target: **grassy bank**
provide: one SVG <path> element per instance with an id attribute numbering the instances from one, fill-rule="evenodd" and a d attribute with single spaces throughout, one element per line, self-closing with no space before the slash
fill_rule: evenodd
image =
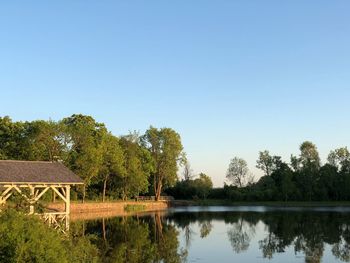
<path id="1" fill-rule="evenodd" d="M 174 206 L 260 206 L 283 207 L 337 207 L 339 206 L 350 207 L 350 201 L 340 201 L 318 202 L 313 201 L 311 202 L 306 202 L 304 201 L 300 202 L 292 201 L 290 202 L 272 201 L 259 202 L 245 201 L 236 202 L 231 200 L 224 200 L 209 199 L 205 200 L 198 200 L 194 201 L 190 200 L 178 200 L 174 202 Z"/>
<path id="2" fill-rule="evenodd" d="M 139 212 L 144 211 L 146 210 L 146 206 L 144 205 L 137 205 L 129 204 L 124 206 L 124 211 L 127 212 Z"/>

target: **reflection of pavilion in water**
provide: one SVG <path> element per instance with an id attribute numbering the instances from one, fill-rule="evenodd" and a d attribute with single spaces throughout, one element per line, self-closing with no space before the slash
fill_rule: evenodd
<path id="1" fill-rule="evenodd" d="M 58 162 L 19 161 L 2 161 L 0 163 L 0 206 L 5 205 L 10 198 L 17 195 L 20 198 L 15 200 L 17 206 L 23 201 L 27 205 L 29 205 L 29 214 L 34 214 L 39 216 L 52 227 L 63 232 L 69 231 L 70 217 L 70 188 L 72 185 L 83 184 L 81 179 L 62 164 Z M 61 199 L 65 205 L 64 211 L 46 211 L 38 202 L 44 195 L 50 191 Z"/>

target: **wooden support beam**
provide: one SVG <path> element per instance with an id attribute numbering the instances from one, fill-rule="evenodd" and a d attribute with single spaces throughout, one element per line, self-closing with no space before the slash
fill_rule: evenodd
<path id="1" fill-rule="evenodd" d="M 0 205 L 5 204 L 6 200 L 12 195 L 12 189 L 13 187 L 11 186 L 9 187 L 7 187 L 2 193 L 0 197 Z"/>
<path id="2" fill-rule="evenodd" d="M 9 195 L 7 195 L 3 198 L 4 204 L 6 202 L 9 197 L 11 197 L 12 193 L 13 195 L 12 191 L 7 194 Z"/>
<path id="3" fill-rule="evenodd" d="M 66 196 L 65 188 L 63 187 L 58 188 L 61 190 L 63 195 Z"/>
<path id="4" fill-rule="evenodd" d="M 2 192 L 1 197 L 2 198 L 6 196 L 8 192 L 9 193 L 12 189 L 14 187 L 11 186 L 9 187 L 8 187 Z"/>
<path id="5" fill-rule="evenodd" d="M 41 194 L 38 194 L 35 198 L 35 202 L 37 202 L 50 188 L 51 187 L 47 187 L 43 189 L 40 193 Z"/>
<path id="6" fill-rule="evenodd" d="M 30 195 L 29 202 L 30 203 L 29 212 L 30 215 L 34 214 L 34 210 L 35 198 L 35 187 L 34 187 L 30 185 L 31 186 L 28 186 L 30 191 Z"/>
<path id="7" fill-rule="evenodd" d="M 68 231 L 70 227 L 70 187 L 68 184 L 66 187 L 65 195 L 66 199 L 65 206 L 65 214 L 66 212 L 65 225 L 66 231 Z"/>
<path id="8" fill-rule="evenodd" d="M 50 186 L 50 188 L 54 190 L 59 197 L 65 202 L 66 202 L 66 199 L 64 195 L 62 195 L 62 193 L 54 186 Z"/>

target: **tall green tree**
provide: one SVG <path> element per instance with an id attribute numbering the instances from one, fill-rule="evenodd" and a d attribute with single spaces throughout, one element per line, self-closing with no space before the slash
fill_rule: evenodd
<path id="1" fill-rule="evenodd" d="M 22 122 L 13 122 L 9 116 L 6 116 L 2 118 L 0 116 L 0 159 L 7 159 L 24 160 L 28 159 L 29 148 L 27 144 L 27 140 L 25 124 Z"/>
<path id="2" fill-rule="evenodd" d="M 338 171 L 341 171 L 350 172 L 350 153 L 346 146 L 341 148 L 335 149 L 335 150 L 330 152 L 327 159 L 329 163 L 338 169 Z"/>
<path id="3" fill-rule="evenodd" d="M 310 201 L 316 198 L 315 194 L 317 189 L 316 189 L 319 178 L 319 170 L 321 165 L 318 151 L 316 145 L 308 141 L 304 141 L 300 146 L 300 154 L 298 160 L 294 162 L 298 162 L 298 170 L 296 170 L 297 176 L 295 177 L 297 182 L 297 186 L 300 191 L 302 195 L 302 199 Z"/>
<path id="4" fill-rule="evenodd" d="M 300 146 L 300 160 L 303 166 L 306 167 L 311 165 L 316 168 L 319 168 L 320 166 L 320 159 L 318 151 L 316 145 L 309 141 L 304 141 Z"/>
<path id="5" fill-rule="evenodd" d="M 62 122 L 66 127 L 66 131 L 70 139 L 69 143 L 70 147 L 66 164 L 78 175 L 84 180 L 84 185 L 82 191 L 83 202 L 85 201 L 86 193 L 86 189 L 91 183 L 97 179 L 103 160 L 102 142 L 104 133 L 106 135 L 106 129 L 104 125 L 95 121 L 92 117 L 79 114 L 63 119 Z"/>
<path id="6" fill-rule="evenodd" d="M 268 153 L 270 152 L 266 150 L 264 151 L 260 151 L 259 154 L 259 158 L 258 158 L 256 167 L 264 172 L 264 175 L 269 176 L 271 175 L 273 167 L 273 157 Z"/>
<path id="7" fill-rule="evenodd" d="M 122 198 L 126 199 L 131 196 L 137 196 L 141 193 L 147 192 L 149 187 L 149 180 L 150 174 L 153 170 L 153 161 L 149 151 L 141 146 L 140 146 L 139 142 L 139 138 L 138 134 L 130 134 L 121 138 L 120 141 L 121 146 L 124 152 L 125 160 L 125 176 L 121 180 L 121 188 Z"/>
<path id="8" fill-rule="evenodd" d="M 28 122 L 25 123 L 27 134 L 28 147 L 30 147 L 30 154 L 28 155 L 28 159 L 35 160 L 52 161 L 63 160 L 66 158 L 67 148 L 67 140 L 62 123 L 52 121 L 52 120 L 47 121 L 41 120 L 36 121 Z"/>
<path id="9" fill-rule="evenodd" d="M 277 200 L 289 201 L 294 193 L 295 193 L 296 189 L 295 185 L 293 181 L 293 173 L 289 166 L 285 163 L 281 163 L 279 167 L 279 169 L 277 169 L 272 173 L 271 177 L 273 178 L 278 190 L 275 194 L 275 196 L 279 199 Z"/>
<path id="10" fill-rule="evenodd" d="M 259 158 L 258 158 L 256 167 L 259 169 L 261 169 L 264 173 L 265 176 L 269 176 L 277 169 L 278 169 L 282 162 L 280 156 L 271 156 L 269 152 L 270 151 L 264 150 L 266 151 L 260 151 L 259 154 Z"/>
<path id="11" fill-rule="evenodd" d="M 103 182 L 103 186 L 102 201 L 105 201 L 107 187 L 109 180 L 113 177 L 124 178 L 126 172 L 125 165 L 125 161 L 123 149 L 119 143 L 119 139 L 110 133 L 105 133 L 102 140 L 101 144 L 102 158 L 102 162 L 100 167 L 99 174 Z"/>
<path id="12" fill-rule="evenodd" d="M 248 181 L 249 171 L 247 163 L 244 159 L 238 157 L 234 157 L 230 162 L 229 167 L 226 174 L 226 178 L 235 186 L 237 186 L 241 188 L 246 185 Z"/>
<path id="13" fill-rule="evenodd" d="M 193 177 L 193 171 L 190 164 L 188 160 L 186 160 L 184 164 L 183 171 L 183 176 L 185 181 L 188 181 L 192 179 Z"/>
<path id="14" fill-rule="evenodd" d="M 319 199 L 320 200 L 329 201 L 327 200 L 332 200 L 336 201 L 339 200 L 342 180 L 338 172 L 337 167 L 327 163 L 328 164 L 326 164 L 320 168 L 319 175 L 320 177 L 317 183 L 318 183 L 317 188 L 317 195 Z"/>
<path id="15" fill-rule="evenodd" d="M 171 128 L 164 128 L 158 129 L 151 126 L 141 138 L 142 143 L 150 152 L 153 159 L 155 168 L 152 174 L 153 180 L 153 187 L 155 195 L 156 200 L 159 200 L 163 187 L 168 187 L 173 186 L 176 182 L 178 178 L 177 177 L 178 165 L 182 158 L 182 154 L 183 148 L 181 141 L 180 135 Z"/>
<path id="16" fill-rule="evenodd" d="M 207 198 L 211 189 L 213 188 L 213 184 L 211 178 L 207 175 L 203 173 L 200 173 L 199 176 L 200 177 L 193 180 L 194 189 L 195 188 L 197 193 L 200 198 Z"/>

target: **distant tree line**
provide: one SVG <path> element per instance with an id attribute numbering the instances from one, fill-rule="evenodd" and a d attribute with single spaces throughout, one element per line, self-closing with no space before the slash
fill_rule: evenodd
<path id="1" fill-rule="evenodd" d="M 184 163 L 186 160 L 180 136 L 177 132 L 170 128 L 164 128 L 158 129 L 151 126 L 142 136 L 135 132 L 127 135 L 118 137 L 112 134 L 103 123 L 96 122 L 91 116 L 76 114 L 58 121 L 50 121 L 40 120 L 23 122 L 19 121 L 15 122 L 9 117 L 0 117 L 0 159 L 23 160 L 58 161 L 63 163 L 84 180 L 85 185 L 75 193 L 84 200 L 88 198 L 93 199 L 102 198 L 127 199 L 143 194 L 155 195 L 157 201 L 164 189 L 176 183 L 179 164 Z"/>
<path id="2" fill-rule="evenodd" d="M 259 157 L 255 166 L 263 171 L 263 175 L 259 180 L 255 180 L 253 174 L 249 171 L 247 162 L 244 159 L 237 157 L 232 158 L 229 164 L 226 175 L 228 183 L 224 183 L 224 187 L 214 188 L 209 177 L 202 174 L 196 179 L 192 178 L 192 171 L 186 164 L 184 170 L 184 179 L 180 181 L 173 187 L 165 191 L 177 199 L 187 199 L 191 200 L 202 199 L 213 199 L 233 201 L 346 201 L 350 200 L 350 153 L 346 146 L 334 150 L 329 153 L 326 163 L 322 165 L 316 145 L 311 142 L 307 141 L 300 144 L 300 154 L 297 156 L 291 155 L 290 162 L 284 162 L 280 156 L 271 155 L 267 150 L 259 152 Z"/>
<path id="3" fill-rule="evenodd" d="M 347 147 L 339 148 L 334 150 L 329 153 L 326 164 L 322 165 L 316 145 L 311 142 L 307 141 L 300 144 L 300 152 L 299 156 L 292 156 L 289 163 L 284 162 L 280 156 L 273 156 L 267 150 L 260 152 L 256 167 L 262 170 L 264 174 L 257 182 L 254 182 L 251 175 L 248 170 L 247 164 L 243 159 L 236 157 L 231 160 L 226 176 L 231 184 L 227 184 L 222 188 L 213 190 L 210 195 L 211 198 L 227 199 L 239 201 L 341 201 L 350 200 L 350 154 Z"/>

